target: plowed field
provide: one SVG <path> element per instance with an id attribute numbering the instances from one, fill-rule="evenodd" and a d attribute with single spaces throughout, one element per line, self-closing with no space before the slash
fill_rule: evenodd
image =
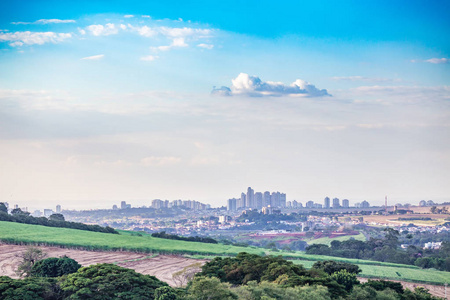
<path id="1" fill-rule="evenodd" d="M 159 255 L 152 257 L 148 254 L 144 253 L 124 252 L 101 252 L 69 249 L 54 247 L 38 247 L 47 253 L 47 257 L 59 257 L 65 255 L 77 261 L 84 266 L 100 263 L 114 263 L 120 266 L 136 270 L 138 273 L 153 275 L 173 286 L 176 286 L 172 279 L 172 274 L 183 269 L 186 266 L 199 262 L 203 263 L 207 260 L 197 260 L 174 255 Z M 18 278 L 14 272 L 19 262 L 19 254 L 27 249 L 27 246 L 0 244 L 0 276 L 8 276 L 14 278 Z"/>

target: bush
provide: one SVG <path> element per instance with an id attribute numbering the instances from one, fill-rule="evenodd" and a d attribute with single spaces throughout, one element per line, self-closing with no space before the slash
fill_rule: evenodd
<path id="1" fill-rule="evenodd" d="M 57 277 L 68 274 L 75 273 L 78 269 L 82 267 L 78 262 L 66 256 L 59 258 L 49 258 L 36 262 L 33 266 L 31 270 L 31 276 L 38 277 Z"/>

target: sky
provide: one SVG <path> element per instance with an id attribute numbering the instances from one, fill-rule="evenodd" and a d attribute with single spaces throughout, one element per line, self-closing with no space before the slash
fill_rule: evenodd
<path id="1" fill-rule="evenodd" d="M 0 2 L 0 200 L 31 209 L 51 208 L 60 203 L 64 209 L 108 208 L 125 200 L 134 206 L 150 205 L 152 199 L 191 199 L 217 206 L 226 205 L 226 199 L 237 197 L 250 186 L 257 191 L 279 191 L 287 194 L 287 200 L 323 202 L 325 196 L 350 199 L 350 205 L 366 200 L 375 205 L 382 205 L 387 194 L 390 203 L 417 203 L 421 200 L 450 201 L 450 5 L 447 1 L 123 1 L 20 1 L 5 0 Z"/>

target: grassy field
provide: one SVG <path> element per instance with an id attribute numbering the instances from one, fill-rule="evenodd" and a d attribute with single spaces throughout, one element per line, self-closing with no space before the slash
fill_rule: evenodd
<path id="1" fill-rule="evenodd" d="M 366 240 L 365 236 L 361 233 L 357 234 L 359 235 L 348 235 L 334 238 L 330 238 L 326 237 L 315 239 L 310 240 L 306 240 L 306 243 L 307 241 L 308 245 L 317 244 L 324 244 L 330 246 L 333 240 L 344 241 L 348 240 L 352 238 L 356 240 L 366 241 Z"/>
<path id="2" fill-rule="evenodd" d="M 450 272 L 445 272 L 433 270 L 423 270 L 414 266 L 344 258 L 316 255 L 309 255 L 302 252 L 270 251 L 266 249 L 251 247 L 241 247 L 219 244 L 210 244 L 154 238 L 146 234 L 139 236 L 135 233 L 123 232 L 119 235 L 93 232 L 79 230 L 31 225 L 9 222 L 0 222 L 0 240 L 9 243 L 22 244 L 38 244 L 50 246 L 61 246 L 73 248 L 80 248 L 90 250 L 118 251 L 123 250 L 151 253 L 174 254 L 187 254 L 199 257 L 235 255 L 240 252 L 246 252 L 261 255 L 280 255 L 296 262 L 310 268 L 314 262 L 320 260 L 334 260 L 358 264 L 363 271 L 362 276 L 398 279 L 408 281 L 419 281 L 442 284 L 450 281 Z"/>

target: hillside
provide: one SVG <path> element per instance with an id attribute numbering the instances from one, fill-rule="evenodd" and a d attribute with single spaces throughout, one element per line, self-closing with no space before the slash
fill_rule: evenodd
<path id="1" fill-rule="evenodd" d="M 126 251 L 149 253 L 176 254 L 185 254 L 207 256 L 236 255 L 240 252 L 246 252 L 254 254 L 279 255 L 309 267 L 316 260 L 330 260 L 343 261 L 358 264 L 363 271 L 363 276 L 404 280 L 408 281 L 425 282 L 439 284 L 450 282 L 450 273 L 428 269 L 424 270 L 414 266 L 353 259 L 349 259 L 317 255 L 308 255 L 302 252 L 275 252 L 264 249 L 251 247 L 241 247 L 219 244 L 208 244 L 155 238 L 145 234 L 138 236 L 134 234 L 124 233 L 116 235 L 62 228 L 56 228 L 7 222 L 0 222 L 0 240 L 6 243 L 19 244 L 34 244 L 52 246 L 61 246 L 69 248 L 79 248 L 87 250 Z"/>

